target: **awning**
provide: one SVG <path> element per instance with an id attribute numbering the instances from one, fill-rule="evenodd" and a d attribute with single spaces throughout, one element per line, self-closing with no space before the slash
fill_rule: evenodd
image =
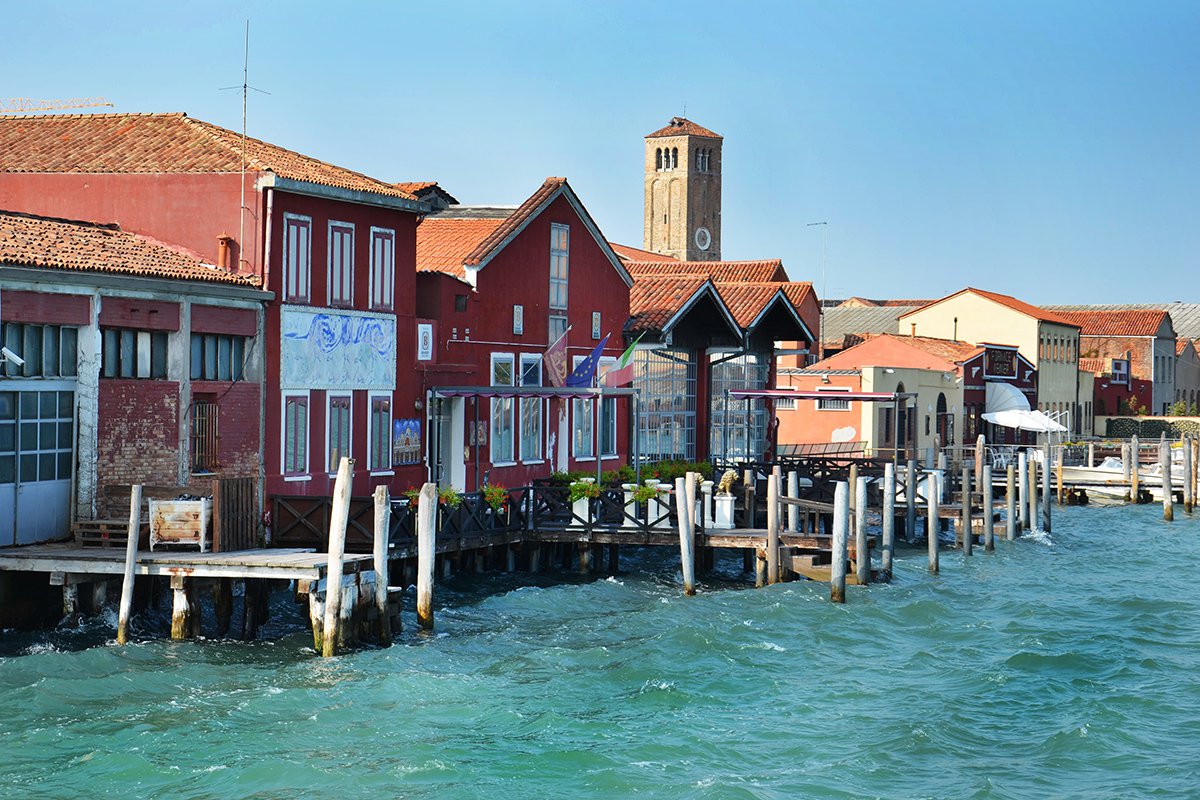
<path id="1" fill-rule="evenodd" d="M 866 402 L 891 402 L 908 398 L 916 397 L 916 393 L 872 392 L 812 391 L 798 391 L 782 389 L 763 389 L 759 390 L 728 390 L 729 398 L 736 400 L 749 399 L 798 399 L 802 400 L 833 399 Z"/>
<path id="2" fill-rule="evenodd" d="M 435 387 L 430 390 L 434 397 L 445 398 L 475 397 L 484 398 L 524 398 L 547 397 L 585 398 L 595 397 L 601 394 L 605 397 L 630 396 L 636 394 L 636 390 L 631 388 L 549 387 L 478 387 L 464 386 L 462 387 Z"/>
<path id="3" fill-rule="evenodd" d="M 985 413 L 994 413 L 1013 410 L 1027 412 L 1032 410 L 1027 398 L 1019 389 L 1008 383 L 1002 382 L 986 382 L 985 387 L 986 404 Z"/>
<path id="4" fill-rule="evenodd" d="M 982 418 L 990 423 L 1011 428 L 1042 433 L 1064 433 L 1067 429 L 1040 411 L 1009 409 L 990 413 L 983 413 Z"/>

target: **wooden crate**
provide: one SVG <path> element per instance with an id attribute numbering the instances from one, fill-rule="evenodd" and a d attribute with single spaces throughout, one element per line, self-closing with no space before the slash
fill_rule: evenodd
<path id="1" fill-rule="evenodd" d="M 150 550 L 160 545 L 197 545 L 202 553 L 209 549 L 209 525 L 212 515 L 212 499 L 205 498 L 200 500 L 153 500 L 149 501 L 150 519 Z"/>
<path id="2" fill-rule="evenodd" d="M 82 547 L 114 547 L 125 548 L 127 543 L 128 525 L 128 520 L 87 520 L 75 522 L 72 526 L 72 531 L 76 542 Z M 149 545 L 149 525 L 144 520 L 141 524 L 141 534 L 139 538 L 139 548 Z"/>

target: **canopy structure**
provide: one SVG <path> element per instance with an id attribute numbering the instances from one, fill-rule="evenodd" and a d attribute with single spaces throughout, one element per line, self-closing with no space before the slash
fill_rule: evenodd
<path id="1" fill-rule="evenodd" d="M 985 394 L 986 398 L 985 413 L 993 413 L 1012 410 L 1030 412 L 1031 407 L 1025 394 L 1011 384 L 1002 382 L 987 382 L 985 386 Z"/>
<path id="2" fill-rule="evenodd" d="M 983 419 L 993 424 L 1011 428 L 1039 433 L 1065 433 L 1068 429 L 1040 411 L 1035 411 L 1010 409 L 996 412 L 986 412 L 982 415 Z"/>
<path id="3" fill-rule="evenodd" d="M 432 396 L 438 398 L 523 398 L 546 397 L 587 398 L 601 395 L 605 397 L 634 396 L 638 391 L 632 388 L 592 387 L 516 387 L 494 386 L 462 386 L 460 387 L 435 387 L 430 390 Z"/>

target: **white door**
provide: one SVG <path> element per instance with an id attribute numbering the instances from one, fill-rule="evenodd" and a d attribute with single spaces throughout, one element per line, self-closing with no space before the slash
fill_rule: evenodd
<path id="1" fill-rule="evenodd" d="M 75 394 L 73 381 L 24 381 L 5 383 L 0 395 L 0 545 L 27 544 L 63 539 L 69 536 L 69 511 L 74 437 Z"/>

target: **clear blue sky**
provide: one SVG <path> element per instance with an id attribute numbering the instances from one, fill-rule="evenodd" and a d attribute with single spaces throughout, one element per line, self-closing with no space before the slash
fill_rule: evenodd
<path id="1" fill-rule="evenodd" d="M 821 281 L 820 230 L 804 223 L 827 219 L 829 296 L 936 297 L 971 284 L 1043 302 L 1198 301 L 1200 234 L 1200 4 L 1193 2 L 837 2 L 776 4 L 643 2 L 403 2 L 370 4 L 233 2 L 126 4 L 4 2 L 3 95 L 56 98 L 103 95 L 127 112 L 180 111 L 236 130 L 240 125 L 240 95 L 217 90 L 241 82 L 244 19 L 251 20 L 250 82 L 271 93 L 251 95 L 250 134 L 388 180 L 436 179 L 464 203 L 517 203 L 550 175 L 567 175 L 610 240 L 642 244 L 642 137 L 685 109 L 688 117 L 724 135 L 723 255 L 727 258 L 783 258 L 793 279 Z"/>

